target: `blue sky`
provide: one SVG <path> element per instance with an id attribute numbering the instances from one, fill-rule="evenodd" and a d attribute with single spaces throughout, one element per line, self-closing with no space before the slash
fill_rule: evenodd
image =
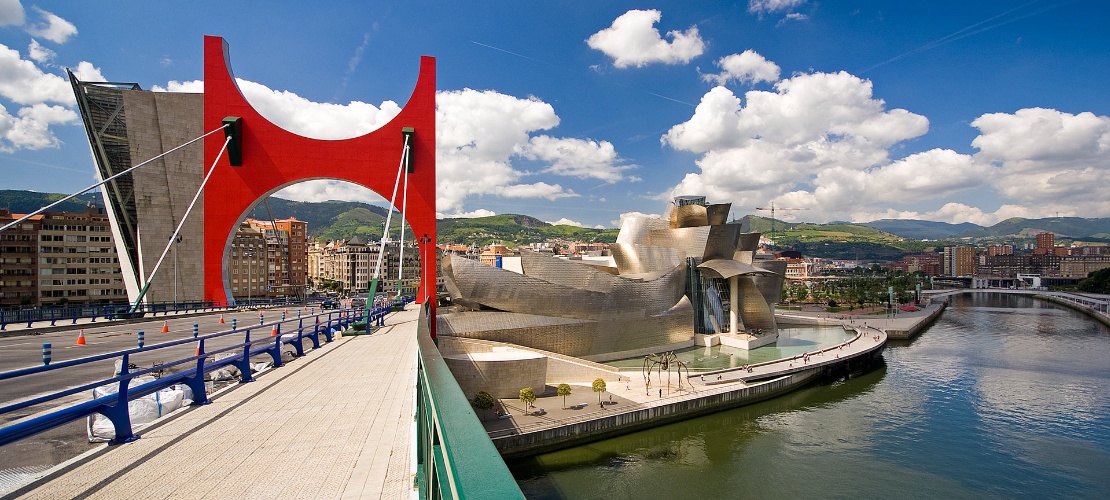
<path id="1" fill-rule="evenodd" d="M 321 7 L 305 2 L 31 2 L 0 1 L 0 188 L 71 193 L 94 182 L 94 169 L 63 71 L 68 66 L 83 79 L 136 82 L 146 89 L 182 91 L 202 90 L 202 36 L 219 35 L 229 42 L 233 68 L 248 99 L 271 120 L 308 136 L 332 138 L 358 136 L 388 121 L 411 93 L 421 54 L 438 58 L 438 210 L 446 216 L 521 213 L 548 221 L 614 228 L 628 214 L 662 214 L 673 194 L 706 194 L 711 202 L 732 202 L 736 218 L 771 204 L 808 210 L 778 212 L 780 218 L 815 221 L 909 218 L 990 224 L 1009 217 L 1110 216 L 1110 101 L 1105 90 L 1110 77 L 1110 4 L 1101 1 L 927 2 L 763 0 L 730 3 L 689 1 L 586 4 L 578 2 L 330 2 Z M 350 186 L 315 183 L 289 187 L 282 196 L 297 199 L 367 199 L 367 192 Z"/>

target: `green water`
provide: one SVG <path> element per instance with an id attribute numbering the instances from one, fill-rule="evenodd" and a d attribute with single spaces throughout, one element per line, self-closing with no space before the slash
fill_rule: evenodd
<path id="1" fill-rule="evenodd" d="M 685 363 L 691 371 L 705 371 L 739 366 L 748 364 L 774 360 L 803 354 L 839 344 L 854 337 L 856 332 L 847 332 L 841 327 L 786 327 L 781 329 L 777 343 L 749 351 L 721 345 L 710 347 L 693 347 L 674 351 L 679 360 Z M 642 369 L 645 357 L 640 357 L 604 362 L 606 364 L 623 369 Z"/>
<path id="2" fill-rule="evenodd" d="M 956 297 L 939 321 L 912 342 L 889 345 L 883 355 L 885 362 L 872 371 L 846 380 L 824 382 L 766 402 L 510 463 L 510 467 L 528 498 L 607 499 L 714 498 L 1110 498 L 1110 331 L 1078 313 L 1024 297 L 980 295 Z"/>

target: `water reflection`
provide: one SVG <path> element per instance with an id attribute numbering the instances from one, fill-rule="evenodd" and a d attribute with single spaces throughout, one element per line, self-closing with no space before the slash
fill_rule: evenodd
<path id="1" fill-rule="evenodd" d="M 888 347 L 884 354 L 885 366 L 850 380 L 813 386 L 775 400 L 512 463 L 510 467 L 529 498 L 715 498 L 760 497 L 931 498 L 1110 497 L 1110 379 L 1110 333 L 1107 328 L 1075 312 L 1022 296 L 958 296 L 941 319 L 913 342 Z M 699 348 L 693 351 L 700 357 L 722 354 Z"/>

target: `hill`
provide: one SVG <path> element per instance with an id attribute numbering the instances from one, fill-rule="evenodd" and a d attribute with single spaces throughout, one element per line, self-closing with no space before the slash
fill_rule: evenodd
<path id="1" fill-rule="evenodd" d="M 272 212 L 274 218 L 283 218 L 294 217 L 308 223 L 308 235 L 323 241 L 349 239 L 357 234 L 364 239 L 370 241 L 379 239 L 382 233 L 382 227 L 388 212 L 386 208 L 365 203 L 344 201 L 302 202 L 269 197 L 270 210 L 268 211 L 265 203 L 259 203 L 247 216 L 251 218 L 267 220 Z M 396 217 L 392 224 L 397 227 Z"/>
<path id="2" fill-rule="evenodd" d="M 15 214 L 26 214 L 64 198 L 67 194 L 49 193 L 42 193 L 33 191 L 15 190 L 0 190 L 0 208 L 4 208 Z M 83 194 L 60 204 L 51 211 L 84 212 L 88 205 L 103 207 L 103 198 L 99 192 L 92 192 Z"/>
<path id="3" fill-rule="evenodd" d="M 963 232 L 957 236 L 962 237 L 982 238 L 987 237 L 1015 237 L 1030 238 L 1041 232 L 1054 232 L 1058 237 L 1096 239 L 1110 239 L 1110 218 L 1053 217 L 1037 219 L 1011 218 L 989 227 Z"/>
<path id="4" fill-rule="evenodd" d="M 956 224 L 921 220 L 905 219 L 883 219 L 864 223 L 856 223 L 859 225 L 873 228 L 905 238 L 914 239 L 944 240 L 966 232 L 983 229 L 983 226 L 967 222 Z"/>
<path id="5" fill-rule="evenodd" d="M 437 238 L 440 243 L 456 243 L 486 245 L 497 242 L 502 242 L 514 246 L 557 239 L 609 243 L 616 242 L 617 229 L 594 229 L 563 225 L 552 225 L 529 216 L 512 214 L 505 214 L 486 217 L 472 218 L 441 219 L 437 221 Z"/>

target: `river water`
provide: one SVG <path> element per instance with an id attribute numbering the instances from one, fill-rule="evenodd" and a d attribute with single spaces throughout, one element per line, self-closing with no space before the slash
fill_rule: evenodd
<path id="1" fill-rule="evenodd" d="M 1110 330 L 1080 313 L 1026 297 L 997 294 L 956 295 L 941 318 L 913 341 L 887 344 L 882 365 L 867 373 L 845 380 L 824 382 L 766 402 L 527 459 L 508 463 L 527 498 L 605 499 L 710 498 L 1110 498 Z"/>

